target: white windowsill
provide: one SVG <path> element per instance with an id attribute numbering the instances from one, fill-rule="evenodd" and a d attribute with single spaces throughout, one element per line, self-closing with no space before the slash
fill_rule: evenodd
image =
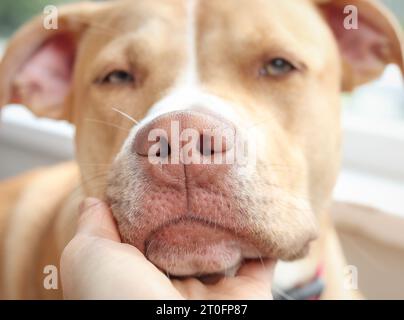
<path id="1" fill-rule="evenodd" d="M 15 145 L 16 147 L 33 151 L 38 151 L 62 159 L 71 159 L 74 154 L 73 140 L 75 129 L 72 125 L 65 121 L 56 121 L 48 119 L 38 119 L 33 114 L 23 107 L 15 105 L 10 105 L 1 110 L 0 127 L 0 143 L 6 143 L 9 145 Z"/>

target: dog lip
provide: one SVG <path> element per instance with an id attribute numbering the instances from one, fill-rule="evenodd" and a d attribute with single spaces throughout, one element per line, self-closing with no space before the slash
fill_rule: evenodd
<path id="1" fill-rule="evenodd" d="M 223 231 L 235 237 L 240 237 L 236 230 L 218 223 L 216 221 L 212 221 L 199 217 L 192 215 L 188 215 L 169 220 L 165 222 L 153 229 L 145 239 L 144 242 L 144 248 L 147 248 L 153 237 L 161 231 L 166 228 L 177 224 L 184 223 L 196 223 L 205 226 Z"/>
<path id="2" fill-rule="evenodd" d="M 267 255 L 263 254 L 252 242 L 248 237 L 241 236 L 234 227 L 216 223 L 213 221 L 196 216 L 190 215 L 176 218 L 166 221 L 162 223 L 151 231 L 144 242 L 144 253 L 146 257 L 159 268 L 168 274 L 179 278 L 192 276 L 201 277 L 216 275 L 233 276 L 245 260 L 267 259 Z M 166 263 L 176 256 L 178 263 Z M 222 260 L 223 253 L 227 258 Z M 211 261 L 208 263 L 203 261 Z"/>
<path id="3" fill-rule="evenodd" d="M 217 272 L 213 273 L 198 273 L 181 276 L 170 275 L 171 277 L 179 279 L 185 279 L 190 277 L 194 277 L 198 279 L 205 284 L 213 284 L 217 282 L 218 281 L 213 281 L 210 279 L 218 277 L 219 278 L 218 280 L 223 277 L 227 274 L 232 274 L 232 273 L 236 274 L 236 273 L 243 264 L 246 259 L 243 259 L 242 261 L 235 263 L 229 267 L 223 270 L 218 270 Z M 255 259 L 250 259 L 253 260 Z"/>
<path id="4" fill-rule="evenodd" d="M 269 255 L 262 253 L 262 247 L 256 245 L 255 241 L 244 234 L 239 232 L 233 227 L 224 225 L 223 223 L 219 223 L 214 220 L 208 220 L 204 218 L 193 215 L 188 215 L 175 218 L 169 220 L 164 222 L 151 230 L 145 238 L 143 245 L 144 249 L 148 248 L 154 237 L 164 230 L 166 228 L 184 223 L 193 223 L 213 229 L 219 232 L 223 232 L 236 239 L 239 243 L 243 243 L 248 246 L 252 247 L 257 254 L 253 254 L 249 256 L 245 257 L 246 259 L 267 258 L 273 258 Z"/>

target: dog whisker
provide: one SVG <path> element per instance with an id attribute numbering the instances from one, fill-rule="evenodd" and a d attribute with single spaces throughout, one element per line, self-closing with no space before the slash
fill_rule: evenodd
<path id="1" fill-rule="evenodd" d="M 129 128 L 125 128 L 118 125 L 109 123 L 105 121 L 94 119 L 90 119 L 88 118 L 84 120 L 86 121 L 101 124 L 103 124 L 112 127 L 129 132 L 130 132 L 130 130 Z"/>
<path id="2" fill-rule="evenodd" d="M 112 110 L 118 113 L 124 117 L 130 120 L 137 125 L 140 123 L 135 119 L 126 113 L 122 111 L 117 109 L 118 108 L 112 108 Z"/>
<path id="3" fill-rule="evenodd" d="M 104 179 L 107 177 L 108 171 L 103 170 L 105 171 L 103 173 L 101 170 L 101 172 L 91 177 L 86 179 L 82 179 L 72 191 L 71 196 L 69 197 L 71 200 L 75 200 L 77 196 L 78 197 L 79 197 L 83 195 L 82 191 L 83 187 L 86 183 L 95 181 L 98 179 Z M 93 189 L 93 191 L 95 191 L 99 188 L 104 188 L 109 184 L 105 181 L 102 183 L 98 183 Z"/>
<path id="4" fill-rule="evenodd" d="M 144 256 L 145 255 L 146 258 L 148 255 L 149 249 L 150 249 L 154 241 L 154 239 L 152 239 L 147 245 L 145 252 Z"/>

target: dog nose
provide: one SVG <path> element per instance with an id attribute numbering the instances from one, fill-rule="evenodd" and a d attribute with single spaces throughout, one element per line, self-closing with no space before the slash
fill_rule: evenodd
<path id="1" fill-rule="evenodd" d="M 183 153 L 182 159 L 196 156 L 191 152 L 196 150 L 202 158 L 214 156 L 216 154 L 225 154 L 233 149 L 234 145 L 235 128 L 233 124 L 225 119 L 205 112 L 193 111 L 180 111 L 167 113 L 156 118 L 140 128 L 136 135 L 133 146 L 134 150 L 138 155 L 145 156 L 156 156 L 160 158 L 164 158 L 174 156 L 174 153 Z M 156 149 L 156 144 L 160 145 Z M 184 147 L 188 144 L 188 148 Z"/>

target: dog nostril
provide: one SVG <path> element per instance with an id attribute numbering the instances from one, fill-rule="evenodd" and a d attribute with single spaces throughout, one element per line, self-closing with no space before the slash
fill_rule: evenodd
<path id="1" fill-rule="evenodd" d="M 213 136 L 205 135 L 200 135 L 198 144 L 198 148 L 200 153 L 205 156 L 210 156 L 214 154 L 215 153 L 214 146 L 214 138 Z"/>
<path id="2" fill-rule="evenodd" d="M 160 148 L 158 152 L 157 150 L 156 156 L 158 157 L 165 158 L 171 155 L 171 148 L 166 138 L 162 137 L 161 136 L 158 140 Z"/>

